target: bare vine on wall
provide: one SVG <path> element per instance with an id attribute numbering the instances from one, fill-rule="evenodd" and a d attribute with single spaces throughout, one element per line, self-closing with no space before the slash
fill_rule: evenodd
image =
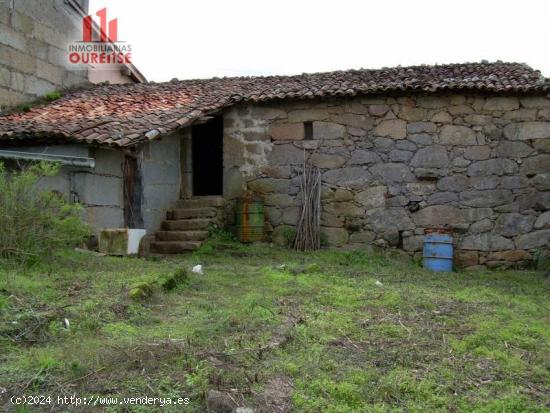
<path id="1" fill-rule="evenodd" d="M 316 250 L 320 249 L 321 243 L 320 239 L 321 207 L 321 174 L 319 169 L 311 164 L 306 157 L 306 153 L 304 150 L 304 161 L 300 184 L 302 196 L 302 205 L 297 225 L 293 248 L 301 251 Z"/>

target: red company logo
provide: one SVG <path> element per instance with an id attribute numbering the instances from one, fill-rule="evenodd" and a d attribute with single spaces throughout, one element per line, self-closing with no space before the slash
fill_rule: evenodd
<path id="1" fill-rule="evenodd" d="M 83 17 L 82 22 L 82 40 L 74 42 L 68 45 L 69 59 L 69 64 L 74 65 L 91 64 L 95 65 L 114 64 L 131 64 L 131 46 L 126 42 L 118 40 L 118 18 L 108 21 L 107 16 L 107 9 L 103 8 L 96 13 L 99 18 L 99 27 L 94 21 L 91 15 Z"/>

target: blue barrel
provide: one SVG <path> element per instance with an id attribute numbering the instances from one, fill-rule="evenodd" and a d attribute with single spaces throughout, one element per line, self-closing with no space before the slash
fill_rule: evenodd
<path id="1" fill-rule="evenodd" d="M 423 255 L 423 265 L 426 270 L 437 272 L 452 272 L 453 262 L 453 251 L 452 238 L 449 234 L 433 232 L 426 234 L 424 238 Z"/>

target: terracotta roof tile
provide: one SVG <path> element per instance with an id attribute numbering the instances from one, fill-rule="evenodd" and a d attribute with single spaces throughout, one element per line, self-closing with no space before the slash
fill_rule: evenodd
<path id="1" fill-rule="evenodd" d="M 281 99 L 298 99 L 396 92 L 420 92 L 429 93 L 451 91 L 473 91 L 497 93 L 542 93 L 550 91 L 550 82 L 542 77 L 541 73 L 525 65 L 514 63 L 468 63 L 463 64 L 387 68 L 378 70 L 354 70 L 287 76 L 220 78 L 141 84 L 97 86 L 90 89 L 74 91 L 49 104 L 35 107 L 24 113 L 10 113 L 0 117 L 0 141 L 19 139 L 35 140 L 39 138 L 81 141 L 102 145 L 129 146 L 161 135 L 190 124 L 202 116 L 219 111 L 240 102 L 263 102 Z"/>

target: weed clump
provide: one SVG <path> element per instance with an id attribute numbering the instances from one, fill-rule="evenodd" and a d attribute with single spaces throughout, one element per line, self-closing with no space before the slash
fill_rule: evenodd
<path id="1" fill-rule="evenodd" d="M 148 282 L 142 282 L 133 286 L 130 290 L 129 295 L 131 299 L 138 301 L 147 299 L 151 297 L 154 293 L 155 287 L 154 283 Z"/>
<path id="2" fill-rule="evenodd" d="M 61 98 L 62 95 L 60 91 L 53 91 L 44 95 L 44 99 L 49 102 L 54 101 Z"/>
<path id="3" fill-rule="evenodd" d="M 152 297 L 155 292 L 162 288 L 163 291 L 168 292 L 174 290 L 179 286 L 186 283 L 188 280 L 188 272 L 184 267 L 173 272 L 172 274 L 165 278 L 148 282 L 141 282 L 132 286 L 129 292 L 129 297 L 134 300 L 139 301 L 146 300 Z"/>
<path id="4" fill-rule="evenodd" d="M 183 284 L 187 282 L 188 278 L 188 274 L 186 268 L 182 268 L 177 270 L 171 275 L 161 282 L 162 288 L 166 291 L 170 291 Z"/>

